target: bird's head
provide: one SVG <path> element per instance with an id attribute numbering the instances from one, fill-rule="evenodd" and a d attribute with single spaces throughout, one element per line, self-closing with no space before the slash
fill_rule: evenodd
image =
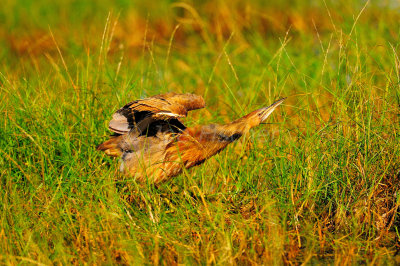
<path id="1" fill-rule="evenodd" d="M 238 120 L 238 121 L 242 120 L 246 122 L 250 128 L 252 128 L 266 121 L 266 120 L 271 114 L 286 98 L 283 98 L 279 100 L 270 105 L 271 106 L 261 108 L 252 112 Z"/>
<path id="2" fill-rule="evenodd" d="M 252 128 L 253 128 L 264 122 L 275 109 L 277 107 L 286 99 L 284 98 L 275 102 L 271 105 L 267 107 L 261 108 L 250 113 L 241 118 L 238 119 L 228 124 L 222 126 L 221 128 L 225 131 L 226 135 L 245 134 Z"/>
<path id="3" fill-rule="evenodd" d="M 281 104 L 283 103 L 283 101 L 287 98 L 283 98 L 279 100 L 270 105 L 270 106 L 259 109 L 255 111 L 257 115 L 258 115 L 260 119 L 260 123 L 262 123 L 266 121 L 266 120 L 275 109 L 277 107 Z"/>

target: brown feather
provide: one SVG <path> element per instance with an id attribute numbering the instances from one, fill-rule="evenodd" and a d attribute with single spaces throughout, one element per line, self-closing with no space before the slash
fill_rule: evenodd
<path id="1" fill-rule="evenodd" d="M 110 139 L 97 146 L 97 150 L 103 151 L 108 155 L 113 157 L 117 157 L 121 156 L 123 152 L 120 147 L 119 145 L 121 141 L 121 136 L 112 136 Z"/>
<path id="2" fill-rule="evenodd" d="M 180 173 L 183 168 L 189 168 L 201 164 L 207 159 L 223 150 L 226 146 L 245 134 L 252 128 L 263 122 L 284 99 L 282 99 L 267 107 L 256 110 L 243 117 L 225 125 L 204 125 L 187 128 L 176 118 L 163 117 L 163 113 L 171 111 L 178 106 L 188 111 L 204 107 L 205 103 L 202 97 L 197 95 L 168 93 L 133 102 L 120 109 L 131 110 L 149 111 L 153 108 L 160 111 L 154 111 L 139 120 L 134 128 L 130 128 L 128 133 L 114 137 L 98 146 L 98 150 L 105 151 L 108 155 L 116 157 L 121 156 L 121 171 L 141 182 L 149 181 L 155 183 L 163 182 Z M 116 116 L 114 121 L 113 125 L 119 122 L 120 117 Z M 139 128 L 140 123 L 144 124 L 146 128 Z"/>
<path id="3" fill-rule="evenodd" d="M 115 112 L 109 124 L 109 129 L 114 132 L 120 134 L 126 134 L 132 129 L 136 129 L 137 131 L 142 132 L 149 126 L 153 119 L 156 120 L 163 120 L 167 121 L 171 119 L 175 119 L 187 116 L 187 112 L 196 109 L 203 108 L 205 105 L 204 99 L 200 96 L 192 94 L 186 94 L 166 93 L 139 100 L 134 101 L 127 104 Z M 153 118 L 143 123 L 142 121 L 147 118 Z M 141 123 L 141 128 L 137 128 L 137 124 Z"/>

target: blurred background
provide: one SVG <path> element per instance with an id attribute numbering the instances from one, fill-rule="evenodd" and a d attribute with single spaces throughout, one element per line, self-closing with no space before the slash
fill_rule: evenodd
<path id="1" fill-rule="evenodd" d="M 400 25 L 400 2 L 392 0 L 259 1 L 217 0 L 212 1 L 64 0 L 1 0 L 0 9 L 0 263 L 89 264 L 141 263 L 192 264 L 299 264 L 307 262 L 318 264 L 398 264 L 400 260 L 399 177 L 400 147 L 399 143 L 400 61 L 398 56 Z M 112 113 L 128 101 L 168 91 L 197 93 L 205 98 L 208 108 L 191 113 L 185 121 L 187 125 L 228 122 L 284 96 L 289 98 L 271 116 L 267 123 L 205 163 L 156 188 L 118 180 L 118 162 L 96 152 L 95 147 L 109 136 L 107 125 Z"/>
<path id="2" fill-rule="evenodd" d="M 56 50 L 50 31 L 54 34 L 60 48 L 68 54 L 69 51 L 84 53 L 91 49 L 98 48 L 103 36 L 106 23 L 110 23 L 109 28 L 113 35 L 109 49 L 112 55 L 122 49 L 130 57 L 134 58 L 141 55 L 144 42 L 167 47 L 173 35 L 173 46 L 177 49 L 185 51 L 205 45 L 210 52 L 218 52 L 226 43 L 228 39 L 239 53 L 259 41 L 273 49 L 280 44 L 278 40 L 290 32 L 290 37 L 295 42 L 315 42 L 316 50 L 320 45 L 318 38 L 327 38 L 336 30 L 349 35 L 356 18 L 358 25 L 366 25 L 367 27 L 360 26 L 357 30 L 369 32 L 370 38 L 374 38 L 375 43 L 396 41 L 397 35 L 396 21 L 398 21 L 399 5 L 397 1 L 368 1 L 368 6 L 361 17 L 357 17 L 367 1 L 280 1 L 276 2 L 255 0 L 249 1 L 159 1 L 155 2 L 122 0 L 118 1 L 81 1 L 63 0 L 55 2 L 46 0 L 8 0 L 3 2 L 0 12 L 0 37 L 3 44 L 2 55 L 3 59 L 10 58 L 6 54 L 11 53 L 17 56 L 25 56 L 52 53 Z M 387 33 L 383 36 L 373 34 L 372 28 Z"/>
<path id="3" fill-rule="evenodd" d="M 316 32 L 323 36 L 333 31 L 335 27 L 349 33 L 355 19 L 367 1 L 280 1 L 276 3 L 255 0 L 251 1 L 159 1 L 155 2 L 122 0 L 118 1 L 81 1 L 63 0 L 55 2 L 46 0 L 6 0 L 0 9 L 1 39 L 9 50 L 17 55 L 24 55 L 51 52 L 52 42 L 49 31 L 51 30 L 63 49 L 74 49 L 83 51 L 93 46 L 97 46 L 102 37 L 105 24 L 109 17 L 114 34 L 112 49 L 115 53 L 121 43 L 129 55 L 134 56 L 140 53 L 145 35 L 147 41 L 167 46 L 174 30 L 174 44 L 180 48 L 189 48 L 204 43 L 211 48 L 220 48 L 233 33 L 232 42 L 241 47 L 254 43 L 255 35 L 259 35 L 266 44 L 275 43 L 277 38 L 282 37 L 290 30 L 290 36 L 304 41 L 309 36 L 316 38 Z M 368 8 L 357 22 L 361 24 L 367 24 L 371 27 L 386 28 L 389 34 L 384 37 L 393 37 L 389 41 L 395 40 L 396 34 L 395 24 L 399 10 L 398 1 L 369 1 Z"/>

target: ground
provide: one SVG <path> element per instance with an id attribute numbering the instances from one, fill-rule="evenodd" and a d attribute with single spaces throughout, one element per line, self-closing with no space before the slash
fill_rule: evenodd
<path id="1" fill-rule="evenodd" d="M 15 264 L 88 263 L 159 264 L 299 264 L 303 263 L 338 264 L 396 264 L 400 262 L 399 230 L 400 120 L 399 7 L 392 1 L 283 1 L 277 4 L 260 1 L 134 1 L 6 0 L 0 9 L 0 200 L 0 263 Z M 108 157 L 94 149 L 111 134 L 106 127 L 113 112 L 129 101 L 168 91 L 197 93 L 205 98 L 208 108 L 192 112 L 184 122 L 189 125 L 228 122 L 283 97 L 289 97 L 264 124 L 203 165 L 192 169 L 157 187 L 150 184 L 142 185 L 120 177 L 117 160 Z"/>

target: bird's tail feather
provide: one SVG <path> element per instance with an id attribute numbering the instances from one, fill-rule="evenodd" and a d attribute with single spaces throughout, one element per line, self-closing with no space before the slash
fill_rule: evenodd
<path id="1" fill-rule="evenodd" d="M 108 140 L 97 146 L 97 150 L 103 151 L 108 155 L 114 157 L 118 157 L 122 155 L 122 150 L 120 146 L 121 138 L 124 136 L 122 135 L 120 136 L 113 136 Z"/>

